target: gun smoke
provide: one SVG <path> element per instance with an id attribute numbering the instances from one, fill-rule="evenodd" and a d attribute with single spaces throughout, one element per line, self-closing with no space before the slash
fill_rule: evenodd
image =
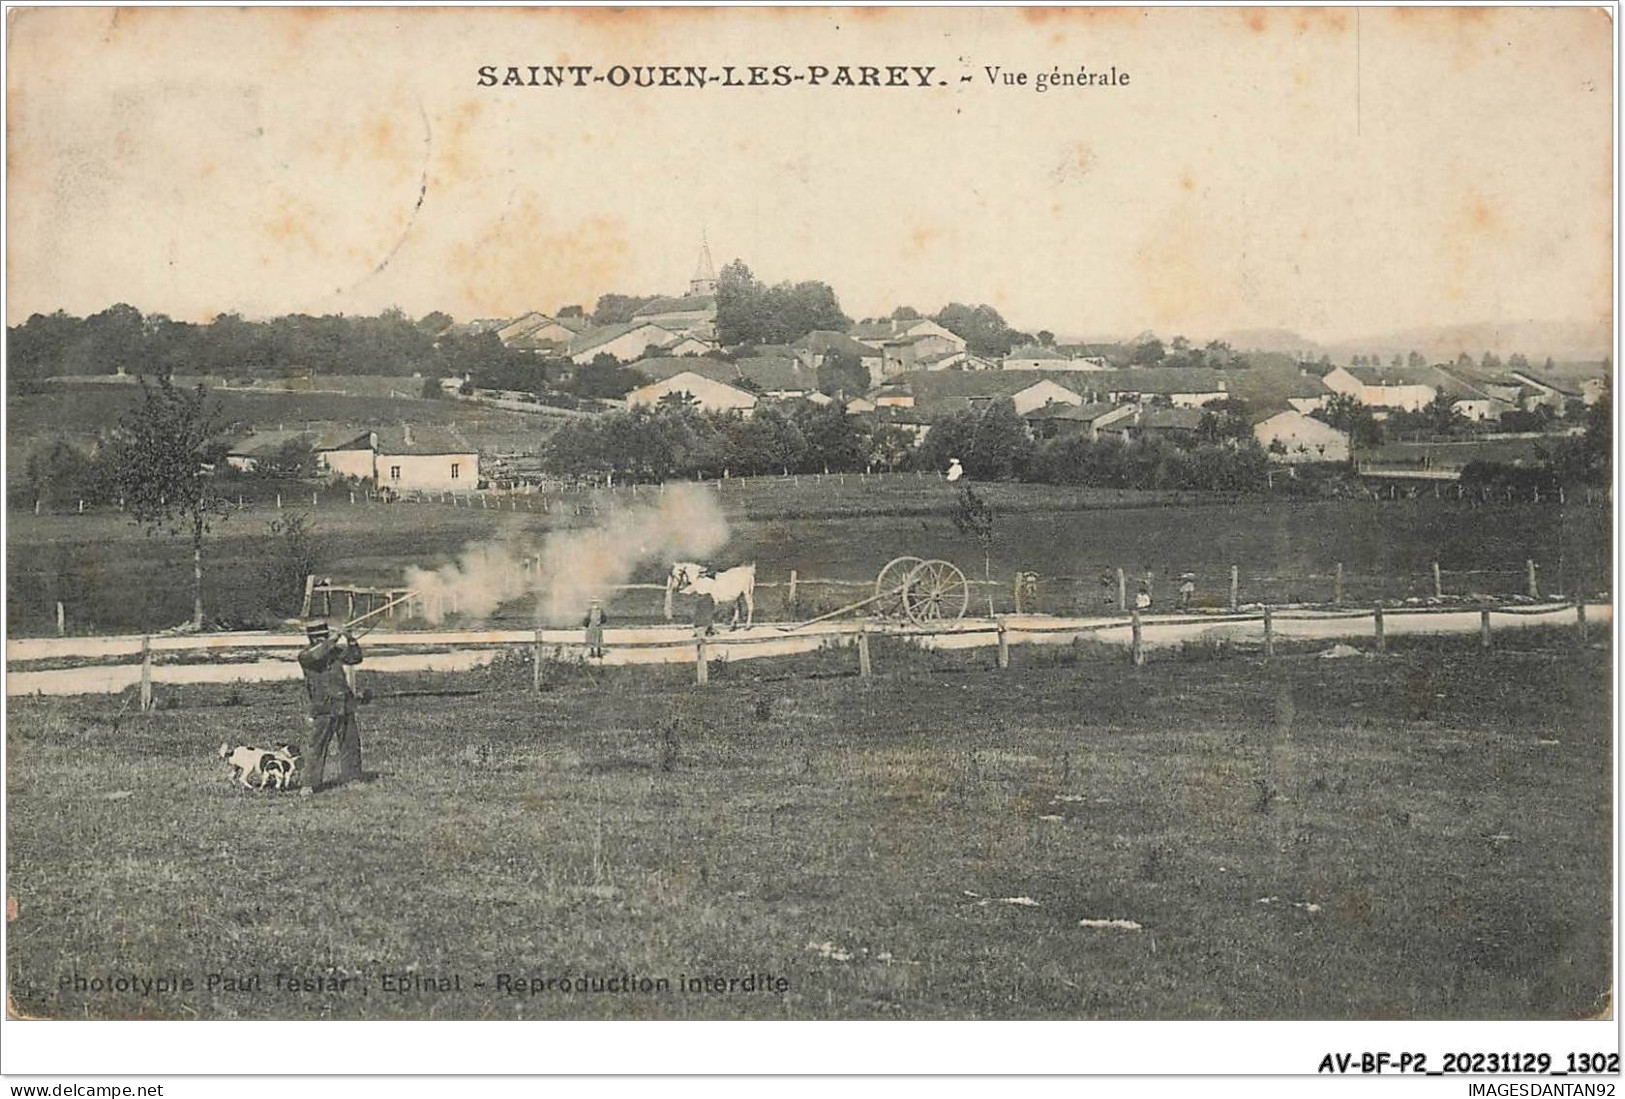
<path id="1" fill-rule="evenodd" d="M 523 537 L 500 538 L 466 547 L 456 561 L 436 569 L 410 568 L 406 574 L 405 586 L 420 593 L 425 615 L 434 623 L 451 614 L 474 619 L 489 618 L 500 606 L 532 595 L 535 599 L 537 620 L 548 626 L 576 625 L 596 598 L 606 600 L 645 563 L 705 558 L 721 549 L 728 539 L 728 525 L 711 493 L 695 485 L 670 486 L 653 505 L 616 505 L 589 527 L 551 532 L 537 542 Z"/>

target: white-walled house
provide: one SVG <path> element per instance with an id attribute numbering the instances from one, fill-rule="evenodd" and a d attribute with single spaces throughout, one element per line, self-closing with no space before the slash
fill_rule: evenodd
<path id="1" fill-rule="evenodd" d="M 1252 425 L 1254 436 L 1273 461 L 1289 463 L 1347 461 L 1350 455 L 1348 435 L 1319 420 L 1300 412 L 1288 410 L 1279 412 Z"/>
<path id="2" fill-rule="evenodd" d="M 588 365 L 597 355 L 607 353 L 623 362 L 630 362 L 643 356 L 650 347 L 665 348 L 679 341 L 678 334 L 653 323 L 635 322 L 587 330 L 579 335 L 570 345 L 569 356 L 577 365 Z"/>
<path id="3" fill-rule="evenodd" d="M 657 405 L 671 394 L 685 394 L 703 411 L 739 411 L 747 415 L 755 408 L 758 398 L 754 393 L 691 371 L 676 374 L 629 392 L 625 398 L 628 408 Z"/>
<path id="4" fill-rule="evenodd" d="M 1024 415 L 1050 404 L 1080 406 L 1085 403 L 1083 396 L 1075 391 L 1045 378 L 1011 394 L 1010 399 L 1018 415 Z"/>
<path id="5" fill-rule="evenodd" d="M 1498 422 L 1504 413 L 1516 411 L 1517 406 L 1511 402 L 1492 396 L 1460 398 L 1452 403 L 1452 410 L 1470 420 L 1479 422 L 1490 421 Z"/>
<path id="6" fill-rule="evenodd" d="M 477 452 L 454 428 L 402 426 L 375 429 L 316 452 L 318 469 L 335 477 L 352 477 L 398 491 L 475 491 L 479 483 L 479 457 Z"/>
<path id="7" fill-rule="evenodd" d="M 1196 367 L 1144 367 L 1140 368 L 1116 368 L 1106 371 L 1079 372 L 1075 385 L 1094 399 L 1116 404 L 1128 401 L 1143 403 L 1165 402 L 1179 407 L 1200 408 L 1215 400 L 1225 399 L 1228 395 L 1228 383 L 1220 373 L 1210 368 Z"/>
<path id="8" fill-rule="evenodd" d="M 1436 398 L 1438 390 L 1448 381 L 1434 368 L 1343 367 L 1339 365 L 1323 377 L 1324 384 L 1334 392 L 1354 397 L 1367 407 L 1409 411 L 1420 410 Z"/>
<path id="9" fill-rule="evenodd" d="M 1038 370 L 1055 371 L 1093 371 L 1109 369 L 1104 361 L 1096 358 L 1075 360 L 1055 348 L 1031 345 L 1011 349 L 1003 361 L 1003 369 L 1030 371 Z"/>

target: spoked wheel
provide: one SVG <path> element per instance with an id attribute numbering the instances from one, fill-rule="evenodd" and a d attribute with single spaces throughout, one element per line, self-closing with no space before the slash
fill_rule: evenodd
<path id="1" fill-rule="evenodd" d="M 908 575 L 903 587 L 902 602 L 904 611 L 913 622 L 921 626 L 961 619 L 968 608 L 969 586 L 964 574 L 950 562 L 930 559 L 918 565 Z"/>
<path id="2" fill-rule="evenodd" d="M 904 613 L 903 592 L 909 575 L 924 562 L 919 557 L 903 556 L 894 559 L 886 564 L 879 573 L 875 585 L 875 599 L 872 605 L 874 614 L 884 617 L 895 617 Z"/>

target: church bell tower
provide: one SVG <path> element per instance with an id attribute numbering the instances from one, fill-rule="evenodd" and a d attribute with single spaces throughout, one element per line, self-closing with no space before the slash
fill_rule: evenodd
<path id="1" fill-rule="evenodd" d="M 707 241 L 702 233 L 702 244 L 693 277 L 690 282 L 689 296 L 715 295 L 717 288 L 717 279 Z"/>

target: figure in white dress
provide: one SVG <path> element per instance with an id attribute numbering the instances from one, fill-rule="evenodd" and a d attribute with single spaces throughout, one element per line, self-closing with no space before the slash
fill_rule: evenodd
<path id="1" fill-rule="evenodd" d="M 959 459 L 953 456 L 950 460 L 950 465 L 945 478 L 950 482 L 957 482 L 963 475 L 964 471 Z"/>

